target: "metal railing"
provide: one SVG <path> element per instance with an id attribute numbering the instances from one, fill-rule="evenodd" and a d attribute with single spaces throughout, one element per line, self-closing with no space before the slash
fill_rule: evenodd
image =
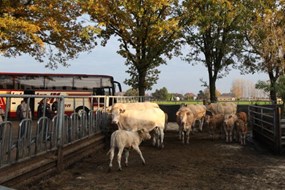
<path id="1" fill-rule="evenodd" d="M 15 95 L 5 94 L 0 96 L 6 102 L 6 106 L 4 120 L 0 125 L 0 168 L 46 153 L 50 151 L 56 150 L 60 147 L 67 146 L 89 137 L 90 136 L 98 132 L 105 133 L 109 132 L 110 117 L 106 110 L 111 104 L 118 102 L 136 102 L 145 101 L 147 98 L 136 96 L 132 97 L 120 96 L 68 96 L 28 95 Z M 32 114 L 32 118 L 27 118 L 20 121 L 12 117 L 13 115 L 11 110 L 16 110 L 16 102 L 21 102 L 21 100 L 25 100 L 30 107 Z M 46 100 L 51 100 L 56 103 L 56 111 L 49 113 L 52 108 Z M 37 115 L 39 107 L 36 103 L 42 100 L 42 111 L 41 115 Z"/>
<path id="2" fill-rule="evenodd" d="M 249 119 L 250 125 L 252 128 L 253 138 L 257 139 L 266 145 L 276 153 L 280 153 L 281 151 L 280 140 L 281 140 L 280 127 L 280 109 L 276 106 L 267 107 L 263 106 L 249 106 L 248 109 Z"/>

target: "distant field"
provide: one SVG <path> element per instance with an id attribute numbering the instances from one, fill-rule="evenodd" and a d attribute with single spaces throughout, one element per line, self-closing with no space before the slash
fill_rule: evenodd
<path id="1" fill-rule="evenodd" d="M 156 103 L 164 105 L 172 105 L 189 104 L 203 104 L 203 102 L 201 101 L 156 101 Z M 252 104 L 261 105 L 268 105 L 272 103 L 269 101 L 236 101 L 234 102 L 238 104 L 239 105 L 254 105 Z"/>

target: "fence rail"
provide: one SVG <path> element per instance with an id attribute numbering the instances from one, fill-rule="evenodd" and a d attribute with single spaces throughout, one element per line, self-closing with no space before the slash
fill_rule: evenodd
<path id="1" fill-rule="evenodd" d="M 280 154 L 284 152 L 284 147 L 282 146 L 284 137 L 285 137 L 281 132 L 280 118 L 281 114 L 280 107 L 274 105 L 269 107 L 263 106 L 249 106 L 248 108 L 250 127 L 251 125 L 252 129 L 253 138 L 261 142 L 267 146 L 276 153 Z"/>
<path id="2" fill-rule="evenodd" d="M 108 132 L 110 123 L 109 116 L 106 110 L 112 103 L 119 102 L 133 102 L 144 101 L 146 98 L 138 97 L 104 96 L 70 96 L 66 97 L 62 96 L 32 95 L 0 95 L 0 98 L 5 100 L 5 114 L 3 117 L 3 122 L 0 122 L 0 184 L 15 187 L 25 182 L 27 183 L 33 179 L 39 178 L 46 175 L 51 172 L 61 170 L 70 164 L 93 152 L 104 145 L 104 134 Z M 24 98 L 29 106 L 32 113 L 32 117 L 19 120 L 15 120 L 12 113 L 16 106 L 14 102 L 21 102 Z M 42 116 L 34 102 L 40 99 L 57 101 L 56 111 L 50 114 L 48 108 L 49 106 L 48 101 L 44 101 Z M 25 111 L 29 111 L 28 107 Z"/>

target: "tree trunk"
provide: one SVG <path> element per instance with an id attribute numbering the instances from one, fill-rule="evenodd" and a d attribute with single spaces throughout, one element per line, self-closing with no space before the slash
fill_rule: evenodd
<path id="1" fill-rule="evenodd" d="M 138 71 L 139 75 L 138 87 L 139 95 L 140 96 L 145 96 L 145 87 L 146 73 L 145 71 Z"/>
<path id="2" fill-rule="evenodd" d="M 216 81 L 216 77 L 214 76 L 213 76 L 212 72 L 213 71 L 208 69 L 209 79 L 209 88 L 210 98 L 210 102 L 212 102 L 213 103 L 217 101 L 216 92 L 216 84 L 215 86 Z"/>
<path id="3" fill-rule="evenodd" d="M 213 103 L 217 101 L 216 92 L 215 80 L 213 78 L 209 80 L 211 81 L 209 83 L 210 97 L 210 101 Z"/>
<path id="4" fill-rule="evenodd" d="M 277 102 L 277 98 L 276 94 L 275 83 L 273 85 L 271 82 L 270 87 L 270 97 L 272 104 L 276 104 Z"/>
<path id="5" fill-rule="evenodd" d="M 277 76 L 276 78 L 271 70 L 269 73 L 268 71 L 270 82 L 270 99 L 272 102 L 272 104 L 276 104 L 277 103 L 276 86 Z"/>

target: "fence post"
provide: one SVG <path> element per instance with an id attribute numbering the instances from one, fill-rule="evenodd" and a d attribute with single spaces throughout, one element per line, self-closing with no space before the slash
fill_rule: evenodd
<path id="1" fill-rule="evenodd" d="M 64 133 L 63 135 L 64 117 L 64 110 L 65 106 L 64 102 L 64 98 L 63 95 L 60 99 L 59 97 L 60 102 L 59 103 L 59 108 L 60 108 L 58 113 L 60 116 L 58 122 L 58 128 L 57 145 L 58 149 L 57 162 L 57 168 L 58 172 L 59 172 L 63 171 L 64 167 L 63 160 L 63 137 Z"/>
<path id="2" fill-rule="evenodd" d="M 281 131 L 280 123 L 281 111 L 279 106 L 275 105 L 275 109 L 273 110 L 275 110 L 274 115 L 275 120 L 274 125 L 275 129 L 274 134 L 275 132 L 275 145 L 274 149 L 275 153 L 276 153 L 280 154 L 281 152 L 281 133 L 280 129 Z"/>

